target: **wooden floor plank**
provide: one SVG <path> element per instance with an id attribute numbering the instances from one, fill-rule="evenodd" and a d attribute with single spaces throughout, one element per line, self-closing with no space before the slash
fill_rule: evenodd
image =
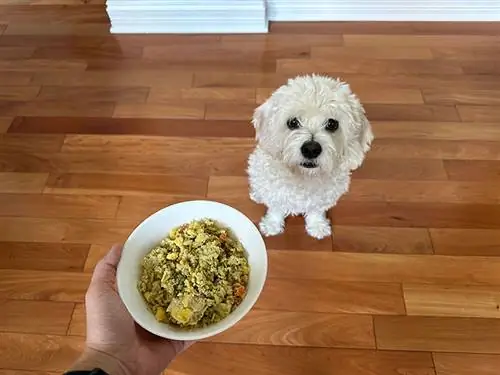
<path id="1" fill-rule="evenodd" d="M 0 241 L 7 241 L 23 242 L 27 241 L 40 242 L 59 242 L 63 240 L 66 229 L 66 224 L 60 220 L 53 218 L 36 218 L 14 217 L 0 217 Z"/>
<path id="2" fill-rule="evenodd" d="M 369 103 L 364 106 L 368 116 L 373 121 L 434 121 L 460 121 L 457 111 L 455 107 L 449 106 L 425 105 L 411 104 L 371 104 Z"/>
<path id="3" fill-rule="evenodd" d="M 361 47 L 371 47 L 381 45 L 393 47 L 439 47 L 472 46 L 481 46 L 494 47 L 500 45 L 500 38 L 496 35 L 489 36 L 485 35 L 344 35 L 344 41 L 346 46 Z"/>
<path id="4" fill-rule="evenodd" d="M 2 172 L 0 175 L 0 193 L 41 193 L 45 186 L 48 177 L 48 173 L 16 173 Z"/>
<path id="5" fill-rule="evenodd" d="M 453 317 L 480 318 L 500 318 L 500 293 L 497 288 L 489 287 L 465 286 L 436 285 L 404 284 L 403 289 L 406 309 L 408 315 L 415 316 L 430 316 Z"/>
<path id="6" fill-rule="evenodd" d="M 500 263 L 500 259 L 496 257 L 473 257 L 422 255 L 383 254 L 363 254 L 332 252 L 282 251 L 269 251 L 270 266 L 269 277 L 276 278 L 326 280 L 341 282 L 420 283 L 424 284 L 467 285 L 500 285 L 500 276 L 497 271 Z M 481 272 L 470 273 L 470 269 L 481 269 Z"/>
<path id="7" fill-rule="evenodd" d="M 400 254 L 433 254 L 433 245 L 427 229 L 421 228 L 398 228 L 376 227 L 342 226 L 339 225 L 334 227 L 334 234 L 333 247 L 334 251 L 362 253 L 377 253 Z"/>
<path id="8" fill-rule="evenodd" d="M 42 153 L 58 152 L 62 146 L 64 137 L 60 135 L 42 135 L 38 134 L 36 135 L 28 134 L 24 135 L 7 133 L 7 134 L 0 135 L 0 152 L 5 153 L 16 153 L 20 152 L 35 153 L 39 152 Z"/>
<path id="9" fill-rule="evenodd" d="M 0 363 L 1 368 L 38 371 L 52 371 L 60 373 L 66 371 L 78 357 L 83 349 L 84 345 L 83 338 L 57 336 L 51 335 L 40 335 L 20 333 L 0 333 L 0 351 L 5 354 L 1 356 Z"/>
<path id="10" fill-rule="evenodd" d="M 399 139 L 390 140 L 384 139 L 380 139 L 375 141 L 368 158 L 380 158 L 431 159 L 458 159 L 465 160 L 469 159 L 488 160 L 500 160 L 500 142 L 486 141 L 456 141 L 434 140 L 421 140 Z"/>
<path id="11" fill-rule="evenodd" d="M 254 146 L 255 142 L 252 138 L 232 137 L 219 138 L 217 137 L 172 137 L 116 135 L 109 136 L 99 135 L 66 135 L 62 149 L 63 152 L 84 152 L 121 153 L 135 153 L 139 154 L 148 152 L 154 155 L 159 155 L 172 156 L 176 154 L 181 154 L 206 152 L 208 154 L 215 153 L 223 149 L 230 153 L 243 151 L 249 154 Z"/>
<path id="12" fill-rule="evenodd" d="M 0 117 L 0 134 L 7 132 L 13 121 L 13 118 L 11 117 Z"/>
<path id="13" fill-rule="evenodd" d="M 82 271 L 89 251 L 89 245 L 83 244 L 77 244 L 18 242 L 0 242 L 0 268 L 6 269 L 68 271 Z"/>
<path id="14" fill-rule="evenodd" d="M 373 75 L 422 74 L 439 74 L 444 75 L 463 74 L 462 67 L 453 61 L 436 61 L 414 60 L 405 60 L 404 62 L 393 60 L 361 59 L 359 58 L 343 58 L 327 59 L 313 59 L 309 60 L 291 59 L 279 59 L 277 65 L 277 72 L 280 74 L 287 74 L 289 75 L 321 73 L 329 74 L 361 74 Z"/>
<path id="15" fill-rule="evenodd" d="M 210 342 L 238 344 L 273 345 L 336 348 L 356 348 L 375 349 L 375 342 L 371 318 L 353 315 L 337 315 L 301 312 L 287 312 L 268 310 L 254 310 L 249 314 L 236 326 L 220 335 L 212 338 Z M 252 330 L 254 326 L 260 326 L 260 331 Z"/>
<path id="16" fill-rule="evenodd" d="M 90 281 L 90 275 L 84 273 L 74 272 L 62 272 L 27 270 L 2 270 L 0 272 L 0 297 L 5 298 L 20 300 L 57 301 L 62 302 L 83 302 L 86 290 Z"/>
<path id="17" fill-rule="evenodd" d="M 436 254 L 469 256 L 467 255 L 486 256 L 500 256 L 500 231 L 492 229 L 437 229 L 431 228 L 430 233 Z"/>
<path id="18" fill-rule="evenodd" d="M 496 355 L 479 354 L 449 353 L 435 353 L 433 356 L 437 375 L 496 375 L 500 366 L 500 356 Z"/>
<path id="19" fill-rule="evenodd" d="M 32 100 L 36 98 L 40 91 L 40 86 L 0 86 L 0 100 L 4 100 L 9 101 L 9 100 L 16 101 L 27 101 Z M 0 85 L 2 84 L 0 81 Z M 0 53 L 1 56 L 1 50 Z"/>
<path id="20" fill-rule="evenodd" d="M 468 105 L 486 105 L 497 106 L 500 102 L 499 96 L 500 92 L 492 90 L 469 90 L 457 92 L 455 90 L 443 88 L 437 88 L 433 89 L 424 89 L 422 92 L 425 102 L 430 104 L 453 105 L 463 104 Z"/>
<path id="21" fill-rule="evenodd" d="M 35 73 L 32 83 L 36 85 L 66 86 L 93 87 L 108 87 L 106 86 L 114 87 L 118 86 L 122 87 L 139 86 L 167 85 L 170 87 L 191 87 L 191 83 L 193 79 L 193 74 L 188 72 L 158 72 L 146 70 L 129 70 L 125 72 L 112 71 L 88 71 L 67 73 L 67 72 L 58 73 L 50 72 L 39 72 Z"/>
<path id="22" fill-rule="evenodd" d="M 53 86 L 43 86 L 36 100 L 47 101 L 72 100 L 83 102 L 99 102 L 103 101 L 108 102 L 133 103 L 144 103 L 149 93 L 149 87 L 75 87 Z"/>
<path id="23" fill-rule="evenodd" d="M 426 203 L 404 202 L 385 202 L 381 201 L 371 202 L 357 202 L 342 200 L 331 210 L 330 215 L 334 224 L 343 225 L 375 226 L 388 227 L 460 228 L 500 229 L 500 208 L 497 204 L 444 203 L 440 202 Z"/>
<path id="24" fill-rule="evenodd" d="M 422 351 L 479 353 L 494 354 L 500 354 L 500 319 L 478 319 L 456 318 L 424 317 L 417 317 L 377 316 L 374 320 L 377 343 L 377 348 L 385 350 L 399 350 Z"/>
<path id="25" fill-rule="evenodd" d="M 53 194 L 72 194 L 125 195 L 154 195 L 158 194 L 190 196 L 202 196 L 206 194 L 207 189 L 208 179 L 203 178 L 163 175 L 140 175 L 85 173 L 65 173 L 61 174 L 51 174 L 47 182 L 45 192 Z"/>
<path id="26" fill-rule="evenodd" d="M 444 166 L 443 161 L 439 159 L 405 159 L 401 158 L 395 159 L 377 159 L 368 157 L 360 168 L 352 173 L 353 180 L 359 179 L 402 180 L 447 180 L 447 175 Z"/>
<path id="27" fill-rule="evenodd" d="M 458 122 L 457 123 L 449 122 L 399 122 L 394 121 L 390 122 L 371 122 L 378 139 L 396 139 L 400 138 L 411 139 L 447 140 L 468 141 L 500 141 L 500 130 L 496 123 L 475 123 L 472 127 L 471 124 Z"/>
<path id="28" fill-rule="evenodd" d="M 43 133 L 58 134 L 62 133 L 75 134 L 101 134 L 156 135 L 176 137 L 184 136 L 193 137 L 217 137 L 221 138 L 246 137 L 254 137 L 254 129 L 247 121 L 237 120 L 210 120 L 162 119 L 108 118 L 102 117 L 98 118 L 66 117 L 38 117 L 18 117 L 8 131 L 12 133 Z"/>
<path id="29" fill-rule="evenodd" d="M 86 195 L 45 195 L 7 194 L 0 194 L 0 216 L 36 217 L 45 218 L 114 218 L 118 209 L 119 197 L 112 196 L 106 197 L 102 197 Z M 98 211 L 95 207 L 99 207 Z"/>
<path id="30" fill-rule="evenodd" d="M 344 282 L 321 280 L 300 279 L 300 286 L 292 279 L 280 279 L 270 278 L 262 295 L 256 306 L 261 309 L 285 311 L 294 312 L 292 311 L 351 314 L 384 314 L 393 315 L 404 314 L 404 304 L 400 285 L 396 283 L 380 283 Z M 311 294 L 311 290 L 316 291 Z"/>
<path id="31" fill-rule="evenodd" d="M 495 182 L 500 179 L 500 162 L 496 160 L 444 160 L 444 166 L 449 179 L 460 181 L 472 181 Z"/>
<path id="32" fill-rule="evenodd" d="M 74 303 L 35 301 L 0 301 L 0 331 L 5 332 L 28 333 L 46 334 L 65 335 L 69 325 L 74 306 Z M 33 314 L 36 314 L 36 319 L 33 319 Z"/>
<path id="33" fill-rule="evenodd" d="M 461 120 L 467 122 L 494 122 L 500 120 L 500 108 L 493 106 L 476 106 L 468 105 L 470 106 L 462 105 L 458 105 L 457 107 Z"/>
<path id="34" fill-rule="evenodd" d="M 488 183 L 478 182 L 454 181 L 403 181 L 362 179 L 353 181 L 348 194 L 341 198 L 345 201 L 374 202 L 380 201 L 389 202 L 406 202 L 427 203 L 431 202 L 452 203 L 465 203 L 500 204 L 500 193 L 495 187 Z"/>
<path id="35" fill-rule="evenodd" d="M 362 49 L 354 47 L 327 47 L 320 46 L 311 48 L 311 55 L 313 59 L 318 59 L 339 58 L 344 59 L 348 58 L 365 59 L 412 60 L 433 60 L 433 54 L 429 48 L 422 47 L 416 48 L 400 47 L 396 48 L 386 47 L 367 47 Z"/>
<path id="36" fill-rule="evenodd" d="M 160 104 L 155 103 L 137 104 L 121 103 L 117 104 L 112 117 L 120 118 L 124 117 L 141 118 L 169 118 L 192 119 L 204 119 L 205 107 L 203 103 L 184 101 L 174 101 L 165 102 L 165 101 Z"/>
<path id="37" fill-rule="evenodd" d="M 403 371 L 420 375 L 435 375 L 431 357 L 428 353 L 388 352 L 379 351 L 311 348 L 271 347 L 201 343 L 196 345 L 175 361 L 167 374 L 180 374 L 193 375 L 197 374 L 199 368 L 203 368 L 206 375 L 220 374 L 226 367 L 225 363 L 230 363 L 234 372 L 243 375 L 269 375 L 280 374 L 299 375 L 312 373 L 317 374 L 330 374 L 339 373 L 347 375 L 369 375 L 373 374 L 398 375 Z M 208 358 L 218 357 L 219 361 L 213 361 Z"/>

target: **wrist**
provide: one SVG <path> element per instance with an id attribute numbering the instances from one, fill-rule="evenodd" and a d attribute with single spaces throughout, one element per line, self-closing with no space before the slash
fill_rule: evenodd
<path id="1" fill-rule="evenodd" d="M 101 369 L 110 375 L 131 375 L 130 371 L 128 370 L 126 366 L 113 356 L 104 352 L 94 349 L 87 347 L 84 351 L 79 358 L 70 369 L 69 371 L 89 371 L 97 368 Z"/>

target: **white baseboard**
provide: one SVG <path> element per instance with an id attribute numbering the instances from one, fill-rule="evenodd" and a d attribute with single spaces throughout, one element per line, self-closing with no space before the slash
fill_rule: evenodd
<path id="1" fill-rule="evenodd" d="M 111 32 L 116 33 L 266 33 L 268 29 L 268 20 L 275 21 L 500 21 L 500 0 L 107 0 L 107 8 L 112 24 Z"/>
<path id="2" fill-rule="evenodd" d="M 267 0 L 269 20 L 274 21 L 500 21 L 500 0 L 308 0 Z"/>

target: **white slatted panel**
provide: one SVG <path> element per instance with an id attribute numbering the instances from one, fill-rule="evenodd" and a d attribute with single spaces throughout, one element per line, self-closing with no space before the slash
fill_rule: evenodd
<path id="1" fill-rule="evenodd" d="M 209 1 L 201 0 L 108 0 L 107 9 L 111 22 L 111 32 L 116 33 L 260 33 L 267 32 L 268 25 L 264 0 L 213 0 Z"/>

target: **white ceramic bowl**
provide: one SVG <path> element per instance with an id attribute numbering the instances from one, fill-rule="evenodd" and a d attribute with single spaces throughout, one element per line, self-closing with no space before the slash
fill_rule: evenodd
<path id="1" fill-rule="evenodd" d="M 236 209 L 220 203 L 209 201 L 188 201 L 167 207 L 155 213 L 142 222 L 131 234 L 124 245 L 122 256 L 117 271 L 117 285 L 120 296 L 126 307 L 136 322 L 145 329 L 156 335 L 173 340 L 200 340 L 217 334 L 226 330 L 235 324 L 245 316 L 256 302 L 263 288 L 267 273 L 267 254 L 265 244 L 260 233 L 250 219 Z M 190 330 L 183 330 L 164 323 L 159 323 L 148 309 L 137 287 L 140 271 L 140 265 L 144 256 L 166 236 L 171 229 L 197 219 L 210 218 L 231 229 L 243 245 L 247 253 L 250 267 L 249 283 L 247 293 L 243 301 L 228 317 L 217 323 L 204 328 L 198 328 Z"/>

